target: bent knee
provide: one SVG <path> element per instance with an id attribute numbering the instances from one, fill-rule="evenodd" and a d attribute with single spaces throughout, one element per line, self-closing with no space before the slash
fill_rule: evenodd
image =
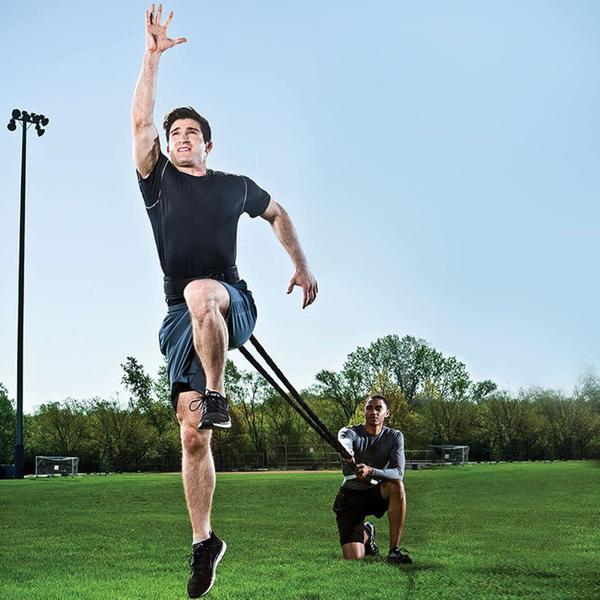
<path id="1" fill-rule="evenodd" d="M 180 426 L 182 448 L 185 453 L 192 454 L 202 454 L 208 451 L 210 444 L 210 431 L 199 430 L 195 425 L 185 422 Z"/>
<path id="2" fill-rule="evenodd" d="M 403 482 L 400 478 L 395 480 L 389 480 L 385 482 L 386 487 L 390 497 L 400 498 L 401 499 L 404 497 L 405 493 Z"/>
<path id="3" fill-rule="evenodd" d="M 196 320 L 201 321 L 211 315 L 226 312 L 228 307 L 229 301 L 228 293 L 221 284 L 213 280 L 207 279 L 191 281 L 184 289 L 184 297 L 191 315 Z"/>
<path id="4" fill-rule="evenodd" d="M 345 560 L 362 560 L 364 557 L 364 544 L 360 543 L 351 542 L 342 545 L 342 555 Z"/>

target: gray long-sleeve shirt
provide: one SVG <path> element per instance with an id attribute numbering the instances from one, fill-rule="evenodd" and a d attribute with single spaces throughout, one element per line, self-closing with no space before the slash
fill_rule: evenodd
<path id="1" fill-rule="evenodd" d="M 369 435 L 363 425 L 342 428 L 338 434 L 338 439 L 342 445 L 353 452 L 357 464 L 362 463 L 373 467 L 372 479 L 379 481 L 385 479 L 402 479 L 404 474 L 405 460 L 403 434 L 398 430 L 386 427 L 377 435 Z M 353 489 L 362 490 L 371 488 L 373 484 L 367 479 L 362 481 L 354 478 L 345 480 L 343 487 Z M 349 465 L 343 463 L 342 468 L 344 476 L 349 476 L 353 474 Z"/>

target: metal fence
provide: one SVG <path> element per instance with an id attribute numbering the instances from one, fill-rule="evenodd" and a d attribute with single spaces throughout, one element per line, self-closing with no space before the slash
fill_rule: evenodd
<path id="1" fill-rule="evenodd" d="M 283 446 L 279 447 L 272 447 L 263 452 L 243 453 L 232 452 L 224 453 L 213 453 L 215 468 L 217 472 L 256 470 L 313 470 L 340 469 L 340 457 L 335 451 L 318 447 L 304 446 Z M 137 466 L 137 470 L 144 471 L 179 471 L 181 467 L 181 455 L 166 455 L 152 460 L 146 459 L 140 460 Z"/>
<path id="2" fill-rule="evenodd" d="M 340 470 L 341 461 L 338 453 L 326 447 L 296 446 L 281 446 L 268 448 L 265 452 L 242 453 L 231 452 L 225 453 L 213 453 L 215 468 L 217 472 L 264 470 Z M 140 460 L 137 466 L 137 470 L 144 471 L 152 471 L 173 472 L 181 470 L 181 456 L 177 454 L 163 456 L 153 460 Z M 406 467 L 433 464 L 440 462 L 430 447 L 422 450 L 405 450 Z"/>

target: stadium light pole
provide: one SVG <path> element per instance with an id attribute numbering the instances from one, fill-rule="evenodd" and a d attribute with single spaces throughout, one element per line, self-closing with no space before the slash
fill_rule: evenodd
<path id="1" fill-rule="evenodd" d="M 16 432 L 14 456 L 15 474 L 15 479 L 22 479 L 24 474 L 23 412 L 23 340 L 24 294 L 25 227 L 26 156 L 27 129 L 33 124 L 39 137 L 43 135 L 50 120 L 43 115 L 14 109 L 7 127 L 11 131 L 15 131 L 19 122 L 22 127 L 21 181 L 20 214 L 19 255 L 18 294 L 17 358 L 17 396 L 16 419 Z"/>

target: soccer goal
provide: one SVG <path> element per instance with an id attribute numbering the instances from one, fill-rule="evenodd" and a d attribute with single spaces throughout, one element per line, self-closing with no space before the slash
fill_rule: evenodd
<path id="1" fill-rule="evenodd" d="M 78 475 L 78 471 L 79 457 L 48 456 L 35 456 L 35 477 L 46 476 L 62 475 L 69 476 L 74 476 Z"/>
<path id="2" fill-rule="evenodd" d="M 469 446 L 461 445 L 444 444 L 442 445 L 430 445 L 432 458 L 436 462 L 456 464 L 460 464 L 464 465 L 468 463 Z"/>

